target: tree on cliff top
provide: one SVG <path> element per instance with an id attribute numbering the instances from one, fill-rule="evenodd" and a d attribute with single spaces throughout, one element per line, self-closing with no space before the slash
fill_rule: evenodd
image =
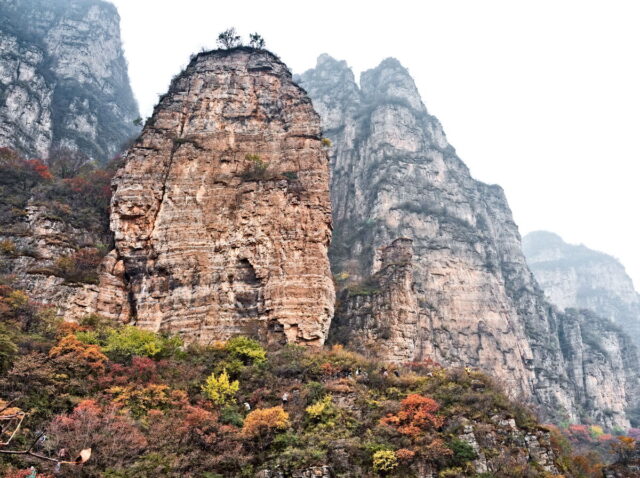
<path id="1" fill-rule="evenodd" d="M 255 33 L 251 33 L 249 36 L 250 39 L 249 44 L 252 48 L 260 49 L 264 49 L 265 45 L 265 41 L 263 37 L 259 34 L 257 32 Z"/>
<path id="2" fill-rule="evenodd" d="M 241 37 L 237 34 L 236 29 L 232 27 L 224 31 L 218 35 L 217 43 L 219 47 L 227 49 L 236 48 L 234 47 L 242 46 Z"/>

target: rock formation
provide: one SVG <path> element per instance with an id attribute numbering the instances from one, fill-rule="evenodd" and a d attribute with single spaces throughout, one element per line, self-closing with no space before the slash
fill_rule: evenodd
<path id="1" fill-rule="evenodd" d="M 327 253 L 331 232 L 331 211 L 329 199 L 329 163 L 321 138 L 320 120 L 305 92 L 294 83 L 285 65 L 267 51 L 243 48 L 199 54 L 173 81 L 168 94 L 164 95 L 134 146 L 127 153 L 125 166 L 115 175 L 111 227 L 115 234 L 114 267 L 125 281 L 117 288 L 113 276 L 103 275 L 101 289 L 111 291 L 111 297 L 120 297 L 125 290 L 131 306 L 122 311 L 96 307 L 100 313 L 117 315 L 147 329 L 179 332 L 189 340 L 209 342 L 238 334 L 252 335 L 271 343 L 294 342 L 315 345 L 323 344 L 333 312 L 334 292 Z"/>
<path id="2" fill-rule="evenodd" d="M 101 0 L 1 0 L 0 5 L 0 146 L 9 146 L 28 156 L 46 158 L 51 146 L 61 146 L 80 150 L 99 161 L 109 159 L 121 151 L 123 146 L 137 131 L 132 122 L 139 114 L 129 83 L 126 63 L 121 45 L 118 14 L 114 6 Z"/>
<path id="3" fill-rule="evenodd" d="M 480 367 L 499 378 L 511 394 L 538 404 L 548 417 L 576 421 L 589 417 L 600 417 L 611 402 L 621 400 L 605 424 L 628 426 L 624 409 L 630 405 L 625 384 L 613 385 L 606 400 L 595 399 L 583 404 L 584 383 L 577 383 L 578 371 L 567 371 L 570 362 L 565 357 L 570 346 L 561 347 L 559 324 L 564 320 L 547 302 L 527 266 L 521 247 L 520 238 L 502 189 L 475 181 L 448 142 L 439 121 L 428 113 L 408 72 L 394 59 L 386 59 L 378 67 L 363 73 L 358 87 L 347 64 L 322 55 L 316 68 L 299 76 L 322 118 L 325 133 L 333 142 L 331 158 L 334 235 L 330 254 L 341 297 L 331 338 L 390 360 L 420 360 L 428 357 L 448 365 Z M 403 262 L 390 264 L 383 259 L 388 247 L 399 248 L 398 237 L 412 240 L 401 242 Z M 599 372 L 612 373 L 612 359 L 604 357 Z"/>
<path id="4" fill-rule="evenodd" d="M 622 264 L 616 259 L 606 254 L 592 250 L 582 245 L 571 245 L 564 242 L 557 234 L 538 230 L 523 237 L 523 248 L 529 265 L 549 301 L 561 309 L 572 308 L 588 309 L 600 316 L 609 319 L 621 327 L 634 341 L 636 346 L 640 346 L 640 297 Z"/>

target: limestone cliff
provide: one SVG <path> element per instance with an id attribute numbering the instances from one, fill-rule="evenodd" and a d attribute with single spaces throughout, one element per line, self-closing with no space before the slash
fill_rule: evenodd
<path id="1" fill-rule="evenodd" d="M 302 74 L 298 80 L 306 88 L 323 120 L 324 132 L 333 142 L 331 158 L 334 237 L 330 253 L 341 296 L 331 339 L 348 343 L 362 351 L 376 352 L 380 357 L 397 361 L 430 357 L 445 364 L 480 367 L 498 377 L 510 393 L 539 404 L 543 412 L 556 419 L 579 420 L 584 417 L 600 417 L 611 402 L 620 399 L 618 410 L 606 420 L 606 425 L 629 425 L 623 410 L 631 404 L 623 399 L 626 386 L 613 384 L 605 401 L 596 399 L 585 406 L 581 397 L 583 386 L 569 370 L 558 328 L 563 319 L 545 300 L 525 261 L 518 232 L 502 189 L 475 181 L 449 144 L 438 120 L 428 113 L 408 72 L 394 59 L 386 59 L 378 67 L 363 73 L 358 86 L 347 64 L 322 55 L 315 69 Z M 406 263 L 390 264 L 383 259 L 389 245 L 395 249 L 401 246 Z M 598 373 L 608 373 L 612 362 L 605 358 Z"/>
<path id="2" fill-rule="evenodd" d="M 189 339 L 206 343 L 236 334 L 252 335 L 271 343 L 291 342 L 322 345 L 333 313 L 334 293 L 327 252 L 331 234 L 331 211 L 329 199 L 329 167 L 327 153 L 321 141 L 320 120 L 304 91 L 294 84 L 287 67 L 267 51 L 242 48 L 198 54 L 172 83 L 169 92 L 161 100 L 134 146 L 127 152 L 125 165 L 115 176 L 111 226 L 115 234 L 114 267 L 123 271 L 120 291 L 110 274 L 102 277 L 101 290 L 110 290 L 114 298 L 126 291 L 130 306 L 124 310 L 97 307 L 99 312 L 119 316 L 147 329 L 179 332 Z"/>
<path id="3" fill-rule="evenodd" d="M 558 235 L 543 231 L 537 231 L 523 237 L 523 246 L 527 261 L 538 282 L 551 302 L 561 309 L 572 308 L 590 309 L 599 316 L 609 319 L 618 325 L 631 336 L 637 346 L 640 346 L 640 297 L 621 263 L 616 259 L 606 254 L 592 250 L 582 245 L 573 245 L 565 243 Z"/>
<path id="4" fill-rule="evenodd" d="M 46 158 L 51 146 L 62 146 L 80 150 L 92 157 L 101 160 L 109 159 L 119 152 L 123 146 L 137 131 L 132 122 L 139 114 L 129 83 L 126 63 L 121 45 L 118 14 L 114 6 L 101 0 L 0 0 L 0 146 L 11 146 L 27 156 Z"/>

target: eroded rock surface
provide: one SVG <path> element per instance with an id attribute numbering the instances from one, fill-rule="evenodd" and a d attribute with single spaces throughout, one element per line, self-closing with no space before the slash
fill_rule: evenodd
<path id="1" fill-rule="evenodd" d="M 327 252 L 331 234 L 331 212 L 328 187 L 329 169 L 327 154 L 321 140 L 320 121 L 304 91 L 294 83 L 286 66 L 268 52 L 242 48 L 198 54 L 174 81 L 156 109 L 114 180 L 111 227 L 115 234 L 114 268 L 122 269 L 129 303 L 129 318 L 145 329 L 179 332 L 189 340 L 209 342 L 238 334 L 256 336 L 266 342 L 322 345 L 333 313 L 334 293 Z M 102 313 L 122 315 L 107 306 Z M 114 299 L 122 293 L 112 286 Z"/>

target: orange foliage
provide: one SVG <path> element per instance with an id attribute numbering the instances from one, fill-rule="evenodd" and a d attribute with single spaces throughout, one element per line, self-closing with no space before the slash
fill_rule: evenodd
<path id="1" fill-rule="evenodd" d="M 395 453 L 397 458 L 401 461 L 407 462 L 411 461 L 414 457 L 415 456 L 415 452 L 411 450 L 403 448 L 398 450 Z"/>
<path id="2" fill-rule="evenodd" d="M 57 345 L 49 351 L 49 357 L 54 359 L 61 358 L 69 359 L 66 361 L 73 364 L 80 368 L 85 368 L 90 371 L 99 372 L 103 372 L 108 359 L 101 351 L 100 346 L 93 344 L 86 344 L 82 342 L 74 335 L 67 335 L 60 340 Z"/>
<path id="3" fill-rule="evenodd" d="M 242 430 L 242 434 L 247 437 L 251 437 L 269 433 L 275 430 L 281 430 L 286 429 L 289 425 L 289 415 L 281 406 L 254 410 L 247 415 Z"/>
<path id="4" fill-rule="evenodd" d="M 434 414 L 439 410 L 439 405 L 434 399 L 417 394 L 411 394 L 404 399 L 401 403 L 401 410 L 396 414 L 388 414 L 387 417 L 381 419 L 381 423 L 395 427 L 402 434 L 413 436 L 418 436 L 430 430 L 439 428 L 443 425 L 444 419 Z"/>

